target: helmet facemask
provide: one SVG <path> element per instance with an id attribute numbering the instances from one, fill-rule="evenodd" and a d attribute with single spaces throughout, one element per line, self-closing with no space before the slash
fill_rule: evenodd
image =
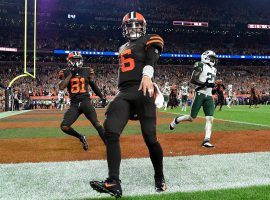
<path id="1" fill-rule="evenodd" d="M 73 52 L 73 53 L 69 55 L 67 59 L 67 63 L 70 68 L 81 68 L 83 65 L 83 59 L 81 55 L 82 54 L 76 53 L 78 52 Z"/>
<path id="2" fill-rule="evenodd" d="M 135 20 L 137 19 L 132 19 L 128 21 L 123 23 L 122 27 L 123 29 L 123 36 L 128 39 L 131 40 L 135 40 L 146 34 L 146 26 L 144 22 L 145 21 Z"/>
<path id="3" fill-rule="evenodd" d="M 124 17 L 122 22 L 123 36 L 129 40 L 135 40 L 146 34 L 146 21 L 143 16 L 139 13 L 134 11 L 131 12 L 126 14 Z"/>
<path id="4" fill-rule="evenodd" d="M 211 51 L 207 51 L 203 53 L 201 57 L 201 61 L 206 64 L 207 64 L 212 67 L 218 63 L 218 60 L 216 55 L 215 52 Z"/>

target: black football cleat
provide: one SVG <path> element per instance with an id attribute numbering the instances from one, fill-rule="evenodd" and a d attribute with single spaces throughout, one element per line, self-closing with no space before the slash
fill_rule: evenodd
<path id="1" fill-rule="evenodd" d="M 86 136 L 82 136 L 80 140 L 82 144 L 83 149 L 86 151 L 87 151 L 89 147 L 88 148 L 88 144 Z"/>
<path id="2" fill-rule="evenodd" d="M 122 193 L 121 182 L 120 180 L 118 181 L 111 179 L 108 178 L 104 181 L 90 181 L 90 186 L 95 190 L 100 193 L 107 193 L 116 198 L 120 198 L 122 197 Z"/>
<path id="3" fill-rule="evenodd" d="M 159 179 L 155 179 L 155 188 L 156 192 L 163 192 L 167 190 L 167 186 L 165 182 L 165 179 L 163 178 Z"/>

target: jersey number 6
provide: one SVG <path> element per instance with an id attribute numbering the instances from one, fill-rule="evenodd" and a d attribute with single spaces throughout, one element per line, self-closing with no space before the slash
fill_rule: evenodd
<path id="1" fill-rule="evenodd" d="M 121 51 L 120 57 L 121 67 L 121 71 L 124 72 L 130 71 L 134 69 L 135 65 L 134 59 L 132 58 L 127 58 L 125 57 L 131 54 L 131 49 L 128 49 L 126 50 L 122 52 Z"/>

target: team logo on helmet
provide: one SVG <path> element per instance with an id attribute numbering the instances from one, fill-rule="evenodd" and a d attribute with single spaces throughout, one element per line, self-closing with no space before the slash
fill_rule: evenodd
<path id="1" fill-rule="evenodd" d="M 146 33 L 146 21 L 142 14 L 141 14 L 137 12 L 133 11 L 131 12 L 126 14 L 123 19 L 122 23 L 123 35 L 124 37 L 130 40 L 135 40 L 142 36 L 144 36 Z"/>
<path id="2" fill-rule="evenodd" d="M 83 59 L 81 53 L 76 51 L 72 51 L 74 52 L 71 52 L 68 54 L 67 61 L 68 66 L 74 68 L 78 67 L 82 67 L 83 65 Z"/>
<path id="3" fill-rule="evenodd" d="M 212 67 L 216 64 L 217 64 L 218 61 L 217 56 L 215 52 L 210 50 L 208 50 L 204 52 L 201 56 L 201 62 L 206 63 L 204 64 L 208 64 Z"/>

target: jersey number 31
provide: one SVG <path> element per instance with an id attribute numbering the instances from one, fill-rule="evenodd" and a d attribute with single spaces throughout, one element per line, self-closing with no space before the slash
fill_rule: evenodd
<path id="1" fill-rule="evenodd" d="M 70 80 L 71 86 L 71 93 L 84 93 L 86 92 L 85 87 L 85 79 L 83 78 L 73 78 Z"/>

